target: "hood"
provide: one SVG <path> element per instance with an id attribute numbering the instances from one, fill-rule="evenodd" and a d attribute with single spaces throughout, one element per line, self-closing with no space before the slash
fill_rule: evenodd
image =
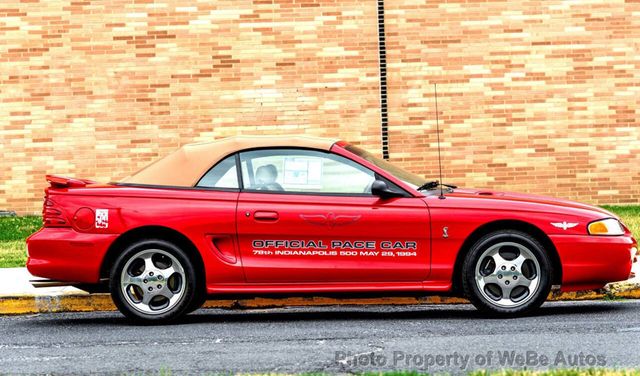
<path id="1" fill-rule="evenodd" d="M 602 208 L 569 200 L 539 195 L 510 192 L 495 191 L 487 189 L 457 188 L 452 192 L 445 195 L 448 197 L 475 198 L 481 199 L 500 200 L 506 200 L 514 202 L 537 204 L 548 205 L 573 209 L 578 209 L 585 210 L 602 214 L 607 217 L 619 218 L 616 215 Z"/>

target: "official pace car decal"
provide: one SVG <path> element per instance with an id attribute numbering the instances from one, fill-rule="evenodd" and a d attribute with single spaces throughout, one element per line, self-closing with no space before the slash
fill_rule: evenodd
<path id="1" fill-rule="evenodd" d="M 351 257 L 355 256 L 366 257 L 413 257 L 417 256 L 417 249 L 418 245 L 416 241 L 366 240 L 345 241 L 341 240 L 252 240 L 253 251 L 253 255 L 258 256 L 338 256 Z"/>
<path id="2" fill-rule="evenodd" d="M 95 214 L 95 228 L 108 228 L 109 220 L 108 213 L 108 209 L 96 209 Z"/>

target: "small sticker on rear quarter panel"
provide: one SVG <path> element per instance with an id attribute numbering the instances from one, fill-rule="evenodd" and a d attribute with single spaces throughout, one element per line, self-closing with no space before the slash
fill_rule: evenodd
<path id="1" fill-rule="evenodd" d="M 108 228 L 108 224 L 109 220 L 108 215 L 108 209 L 96 209 L 95 216 L 95 227 L 98 228 Z"/>

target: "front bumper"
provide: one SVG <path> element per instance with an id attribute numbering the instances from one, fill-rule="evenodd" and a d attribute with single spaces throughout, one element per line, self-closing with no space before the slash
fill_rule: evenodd
<path id="1" fill-rule="evenodd" d="M 633 262 L 637 260 L 637 241 L 631 236 L 602 236 L 580 235 L 551 235 L 550 237 L 558 252 L 562 267 L 562 290 L 594 289 L 602 287 L 607 283 L 626 280 L 632 276 L 631 270 Z"/>
<path id="2" fill-rule="evenodd" d="M 71 228 L 44 228 L 27 238 L 27 249 L 28 255 L 27 268 L 30 273 L 35 276 L 58 281 L 90 284 L 99 282 L 101 265 L 110 245 L 117 238 L 118 234 L 100 234 L 80 233 Z"/>

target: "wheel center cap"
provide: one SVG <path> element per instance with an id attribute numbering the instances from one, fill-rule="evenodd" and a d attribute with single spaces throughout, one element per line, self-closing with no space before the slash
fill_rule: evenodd
<path id="1" fill-rule="evenodd" d="M 164 284 L 165 279 L 164 279 L 163 275 L 158 272 L 152 272 L 147 275 L 145 279 L 145 283 L 154 284 Z"/>
<path id="2" fill-rule="evenodd" d="M 504 264 L 497 268 L 497 273 L 500 280 L 505 284 L 512 284 L 519 279 L 521 274 L 517 268 L 514 264 Z"/>

